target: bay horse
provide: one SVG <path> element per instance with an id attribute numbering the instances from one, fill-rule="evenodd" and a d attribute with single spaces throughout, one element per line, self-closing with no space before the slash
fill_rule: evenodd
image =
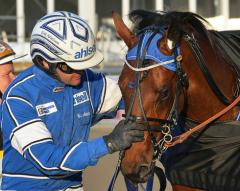
<path id="1" fill-rule="evenodd" d="M 153 12 L 141 10 L 136 10 L 129 13 L 130 19 L 133 23 L 133 29 L 128 28 L 119 15 L 113 11 L 113 18 L 116 30 L 118 34 L 128 47 L 125 63 L 118 82 L 121 89 L 126 106 L 126 120 L 135 121 L 146 124 L 147 129 L 144 142 L 133 144 L 129 149 L 125 150 L 121 163 L 121 172 L 134 183 L 144 183 L 152 173 L 156 160 L 160 159 L 164 165 L 167 177 L 173 186 L 173 191 L 222 190 L 240 190 L 240 133 L 239 110 L 235 98 L 239 97 L 239 67 L 236 62 L 240 64 L 240 32 L 218 32 L 207 28 L 208 22 L 199 15 L 188 12 Z M 205 121 L 235 101 L 236 103 L 229 109 L 209 122 L 201 129 L 192 133 L 193 127 Z M 185 132 L 189 132 L 187 140 L 180 134 Z M 174 144 L 178 140 L 179 145 Z"/>

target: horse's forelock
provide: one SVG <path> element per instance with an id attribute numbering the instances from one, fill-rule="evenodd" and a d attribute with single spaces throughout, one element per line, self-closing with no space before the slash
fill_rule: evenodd
<path id="1" fill-rule="evenodd" d="M 147 27 L 154 25 L 160 25 L 160 23 L 162 23 L 163 16 L 164 12 L 155 12 L 143 10 L 133 10 L 129 15 L 129 17 L 133 24 L 133 30 L 136 34 L 137 33 Z"/>
<path id="2" fill-rule="evenodd" d="M 191 29 L 192 29 L 196 30 L 199 34 L 211 41 L 208 32 L 205 25 L 210 24 L 202 17 L 194 13 L 188 12 L 179 12 L 175 11 L 169 12 L 155 12 L 143 10 L 133 10 L 129 15 L 131 22 L 132 20 L 133 26 L 133 33 L 137 33 L 145 28 L 147 28 L 150 26 L 158 26 L 160 27 L 167 26 L 171 29 L 168 33 L 169 38 L 175 42 L 176 44 L 180 39 L 182 35 L 183 34 L 190 34 Z"/>

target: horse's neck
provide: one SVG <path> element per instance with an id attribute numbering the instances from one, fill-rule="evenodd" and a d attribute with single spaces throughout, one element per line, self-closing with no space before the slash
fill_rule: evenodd
<path id="1" fill-rule="evenodd" d="M 183 42 L 181 46 L 183 59 L 183 68 L 187 74 L 189 82 L 189 86 L 187 90 L 187 109 L 186 113 L 187 117 L 200 122 L 207 119 L 226 107 L 219 99 L 215 94 L 208 84 L 193 54 L 186 43 L 187 42 Z M 217 60 L 212 48 L 207 44 L 200 43 L 202 44 L 200 46 L 208 68 L 214 79 L 216 83 L 224 94 L 231 99 L 234 94 L 236 83 L 236 79 L 235 74 L 231 67 L 226 63 L 222 60 Z M 220 120 L 230 120 L 235 119 L 237 114 L 238 108 L 235 108 L 230 111 L 220 118 Z"/>

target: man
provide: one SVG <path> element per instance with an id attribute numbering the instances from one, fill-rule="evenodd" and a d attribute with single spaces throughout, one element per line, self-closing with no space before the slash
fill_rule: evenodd
<path id="1" fill-rule="evenodd" d="M 103 60 L 103 56 L 96 48 L 94 36 L 86 22 L 76 15 L 68 12 L 55 12 L 45 16 L 38 21 L 33 30 L 31 37 L 31 56 L 35 65 L 21 73 L 8 88 L 3 97 L 2 108 L 2 116 L 1 120 L 4 138 L 4 148 L 2 190 L 42 190 L 46 191 L 61 190 L 82 190 L 82 172 L 87 166 L 96 165 L 99 158 L 107 154 L 126 149 L 133 143 L 144 140 L 143 125 L 121 121 L 110 134 L 88 141 L 90 127 L 103 118 L 113 117 L 117 110 L 121 105 L 121 93 L 117 83 L 101 74 L 95 73 L 88 68 L 95 66 Z"/>
<path id="2" fill-rule="evenodd" d="M 14 52 L 12 48 L 6 43 L 2 41 L 0 41 L 0 102 L 1 104 L 2 95 L 4 91 L 5 91 L 7 87 L 14 78 L 12 62 L 13 57 L 15 53 Z M 2 141 L 2 132 L 0 128 L 0 152 L 1 152 L 0 156 L 2 159 L 2 152 L 3 148 Z"/>
<path id="3" fill-rule="evenodd" d="M 16 56 L 16 55 L 12 48 L 6 43 L 0 40 L 0 83 L 0 100 L 1 102 L 2 95 L 4 91 L 5 91 L 7 87 L 15 77 L 14 78 L 13 69 L 13 65 L 12 61 L 21 57 L 23 56 Z"/>
<path id="4" fill-rule="evenodd" d="M 12 82 L 15 77 L 13 71 L 14 73 L 13 67 L 13 63 L 12 61 L 16 59 L 23 57 L 21 56 L 16 56 L 16 54 L 13 50 L 8 44 L 3 41 L 0 40 L 0 105 L 1 103 L 2 95 L 6 89 L 8 85 Z M 3 148 L 2 141 L 2 132 L 0 128 L 0 158 L 2 158 L 2 152 Z"/>

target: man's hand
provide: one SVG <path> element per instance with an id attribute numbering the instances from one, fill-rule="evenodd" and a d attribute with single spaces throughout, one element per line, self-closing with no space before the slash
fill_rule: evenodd
<path id="1" fill-rule="evenodd" d="M 139 142 L 144 140 L 144 125 L 136 123 L 137 122 L 129 122 L 125 124 L 125 120 L 121 120 L 116 126 L 112 132 L 109 135 L 103 136 L 103 138 L 108 148 L 110 154 L 111 153 L 123 150 L 131 146 L 131 144 L 135 142 Z"/>

